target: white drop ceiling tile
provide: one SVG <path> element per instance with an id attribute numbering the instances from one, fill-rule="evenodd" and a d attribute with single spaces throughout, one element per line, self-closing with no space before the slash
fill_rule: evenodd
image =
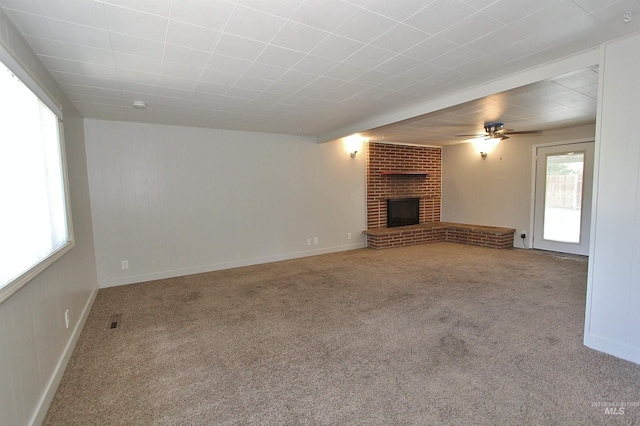
<path id="1" fill-rule="evenodd" d="M 420 81 L 425 80 L 431 78 L 436 75 L 440 74 L 447 71 L 446 69 L 440 66 L 430 63 L 424 63 L 414 68 L 408 70 L 401 74 L 402 77 L 408 78 L 414 80 Z"/>
<path id="2" fill-rule="evenodd" d="M 401 52 L 412 47 L 417 44 L 428 39 L 430 34 L 404 24 L 399 24 L 375 40 L 371 42 L 372 45 L 395 52 Z"/>
<path id="3" fill-rule="evenodd" d="M 316 46 L 311 52 L 314 55 L 338 61 L 342 61 L 360 49 L 365 45 L 363 43 L 343 37 L 331 34 Z"/>
<path id="4" fill-rule="evenodd" d="M 134 82 L 119 81 L 119 86 L 123 93 L 126 92 L 130 92 L 135 94 L 146 95 L 155 95 L 157 92 L 157 80 L 155 84 L 146 84 Z M 159 74 L 158 79 L 159 81 Z"/>
<path id="5" fill-rule="evenodd" d="M 84 26 L 55 20 L 47 19 L 46 23 L 51 30 L 54 39 L 65 42 L 103 49 L 111 49 L 111 44 L 108 31 Z"/>
<path id="6" fill-rule="evenodd" d="M 364 73 L 368 72 L 368 69 L 363 67 L 351 64 L 345 63 L 340 63 L 324 74 L 325 76 L 340 79 L 346 81 L 351 81 Z"/>
<path id="7" fill-rule="evenodd" d="M 241 6 L 236 6 L 233 11 L 224 29 L 225 33 L 233 34 L 238 36 L 260 41 L 268 41 L 273 38 L 286 21 L 282 18 L 253 9 Z"/>
<path id="8" fill-rule="evenodd" d="M 171 9 L 170 18 L 181 21 L 214 29 L 219 31 L 223 30 L 235 6 L 233 3 L 219 0 L 213 1 L 191 0 L 178 0 L 172 2 Z"/>
<path id="9" fill-rule="evenodd" d="M 376 46 L 367 45 L 346 59 L 344 62 L 371 69 L 376 67 L 395 56 L 393 52 L 375 47 Z"/>
<path id="10" fill-rule="evenodd" d="M 208 52 L 212 52 L 216 45 L 222 33 L 218 31 L 207 28 L 178 21 L 170 20 L 168 26 L 166 41 L 169 44 Z"/>
<path id="11" fill-rule="evenodd" d="M 498 50 L 523 40 L 527 37 L 521 32 L 516 30 L 512 27 L 508 26 L 504 26 L 482 37 L 465 44 L 464 47 L 485 54 L 495 54 Z"/>
<path id="12" fill-rule="evenodd" d="M 379 86 L 392 79 L 394 76 L 377 70 L 372 70 L 367 72 L 352 80 L 355 83 L 362 84 L 368 86 Z M 341 83 L 344 84 L 344 82 Z"/>
<path id="13" fill-rule="evenodd" d="M 188 100 L 193 98 L 193 90 L 183 89 L 178 87 L 168 86 L 158 86 L 156 93 L 158 97 L 158 102 L 168 102 L 169 105 L 174 104 L 180 104 L 184 99 Z M 176 99 L 169 99 L 174 98 Z"/>
<path id="14" fill-rule="evenodd" d="M 326 92 L 326 90 L 317 88 L 311 86 L 307 86 L 300 89 L 294 94 L 296 96 L 313 99 L 320 99 Z"/>
<path id="15" fill-rule="evenodd" d="M 271 81 L 275 81 L 279 79 L 288 69 L 280 67 L 269 65 L 257 63 L 252 63 L 248 68 L 243 75 L 245 77 L 249 77 L 258 78 Z"/>
<path id="16" fill-rule="evenodd" d="M 123 99 L 121 98 L 100 97 L 98 96 L 89 95 L 69 94 L 68 99 L 72 102 L 81 102 L 98 104 L 103 105 L 119 106 L 121 107 L 125 105 Z"/>
<path id="17" fill-rule="evenodd" d="M 36 4 L 35 0 L 3 0 L 1 8 L 6 9 L 10 9 L 24 12 L 28 12 L 34 14 L 40 14 L 40 10 Z"/>
<path id="18" fill-rule="evenodd" d="M 243 99 L 250 100 L 255 99 L 262 91 L 238 87 L 232 87 L 227 94 L 227 96 Z"/>
<path id="19" fill-rule="evenodd" d="M 481 10 L 487 7 L 492 4 L 496 3 L 499 0 L 462 0 L 464 3 L 477 9 L 477 10 Z"/>
<path id="20" fill-rule="evenodd" d="M 297 92 L 301 87 L 297 86 L 278 81 L 276 81 L 263 92 L 269 94 L 290 96 Z"/>
<path id="21" fill-rule="evenodd" d="M 48 20 L 42 16 L 9 9 L 3 9 L 9 18 L 22 34 L 45 38 L 53 38 L 53 34 L 48 25 Z"/>
<path id="22" fill-rule="evenodd" d="M 224 94 L 220 94 L 207 92 L 197 86 L 195 91 L 193 95 L 194 99 L 211 104 L 211 107 L 215 107 L 224 103 L 226 92 L 230 88 L 226 87 Z"/>
<path id="23" fill-rule="evenodd" d="M 517 42 L 502 49 L 497 52 L 496 55 L 504 55 L 504 57 L 513 58 L 513 59 L 527 56 L 531 55 L 535 53 L 542 52 L 548 48 L 549 46 L 533 38 L 530 37 L 518 42 Z"/>
<path id="24" fill-rule="evenodd" d="M 322 75 L 332 69 L 337 65 L 341 63 L 340 62 L 333 60 L 312 55 L 306 55 L 298 62 L 294 65 L 292 69 L 299 71 L 306 72 L 318 75 Z"/>
<path id="25" fill-rule="evenodd" d="M 339 92 L 348 97 L 351 97 L 360 93 L 368 89 L 368 86 L 359 83 L 349 82 L 339 87 L 336 91 Z"/>
<path id="26" fill-rule="evenodd" d="M 165 45 L 165 49 L 163 57 L 163 61 L 167 61 L 186 65 L 194 67 L 205 67 L 207 64 L 211 55 L 209 52 L 186 48 L 185 47 L 170 45 Z"/>
<path id="27" fill-rule="evenodd" d="M 299 52 L 270 45 L 268 45 L 256 60 L 256 62 L 285 68 L 289 68 L 296 64 L 300 60 L 304 57 L 304 54 Z"/>
<path id="28" fill-rule="evenodd" d="M 429 4 L 434 0 L 406 0 L 400 1 L 378 0 L 370 0 L 365 3 L 364 8 L 396 20 L 401 21 L 413 15 L 420 10 Z"/>
<path id="29" fill-rule="evenodd" d="M 425 63 L 406 56 L 401 55 L 397 55 L 386 61 L 375 68 L 378 71 L 395 75 L 401 75 L 410 70 Z"/>
<path id="30" fill-rule="evenodd" d="M 576 19 L 588 13 L 570 0 L 555 0 L 552 7 L 547 10 L 541 10 L 525 17 L 513 23 L 513 26 L 517 28 L 526 28 L 530 34 L 535 35 L 543 34 L 546 30 L 552 30 L 560 26 L 565 28 L 569 28 L 573 26 Z"/>
<path id="31" fill-rule="evenodd" d="M 289 70 L 278 80 L 291 85 L 296 85 L 301 87 L 305 86 L 318 78 L 318 75 L 293 70 Z"/>
<path id="32" fill-rule="evenodd" d="M 127 69 L 150 73 L 158 74 L 159 75 L 161 71 L 162 62 L 160 60 L 117 52 L 113 53 L 117 69 Z"/>
<path id="33" fill-rule="evenodd" d="M 637 18 L 640 16 L 640 3 L 636 0 L 623 0 L 616 3 L 598 9 L 592 13 L 593 16 L 608 27 L 612 31 L 619 35 L 628 35 L 640 31 L 640 19 Z M 625 12 L 630 11 L 633 19 L 628 23 L 624 23 L 623 17 Z"/>
<path id="34" fill-rule="evenodd" d="M 188 89 L 189 84 L 192 81 L 182 82 L 177 79 L 172 79 L 171 77 L 167 77 L 164 82 L 162 80 L 157 88 L 156 94 L 160 101 L 160 97 L 171 98 L 175 98 L 181 100 L 188 99 L 192 99 L 193 95 L 193 89 Z M 176 103 L 179 101 L 171 101 Z M 194 82 L 194 87 L 196 85 Z"/>
<path id="35" fill-rule="evenodd" d="M 458 0 L 436 0 L 403 22 L 407 24 L 431 34 L 435 34 L 477 12 L 474 8 L 465 4 Z"/>
<path id="36" fill-rule="evenodd" d="M 59 83 L 60 87 L 65 93 L 72 94 L 78 94 L 92 96 L 117 97 L 121 96 L 120 95 L 120 90 L 98 88 L 74 84 L 63 83 Z"/>
<path id="37" fill-rule="evenodd" d="M 105 4 L 105 9 L 109 31 L 121 34 L 162 42 L 164 42 L 166 37 L 168 24 L 168 18 L 119 7 Z"/>
<path id="38" fill-rule="evenodd" d="M 102 0 L 106 3 L 140 11 L 165 17 L 168 17 L 171 6 L 171 0 Z"/>
<path id="39" fill-rule="evenodd" d="M 104 8 L 102 2 L 87 1 L 51 0 L 37 0 L 36 2 L 41 15 L 55 19 L 105 30 L 107 29 L 107 25 Z"/>
<path id="40" fill-rule="evenodd" d="M 353 5 L 341 0 L 326 0 L 321 2 L 308 1 L 303 3 L 294 13 L 290 18 L 290 20 L 328 31 L 333 31 L 345 21 L 358 11 L 359 7 Z"/>
<path id="41" fill-rule="evenodd" d="M 337 90 L 346 84 L 343 80 L 336 79 L 324 76 L 322 76 L 313 81 L 314 82 L 309 83 L 305 89 L 310 88 L 314 89 L 321 90 L 323 94 L 329 91 Z"/>
<path id="42" fill-rule="evenodd" d="M 194 91 L 199 81 L 191 79 L 176 77 L 176 76 L 164 73 L 165 64 L 163 67 L 163 74 L 160 75 L 160 80 L 158 83 L 158 95 L 160 95 L 160 89 L 162 88 L 177 89 L 187 91 Z"/>
<path id="43" fill-rule="evenodd" d="M 271 0 L 239 0 L 235 2 L 239 5 L 247 6 L 260 11 L 285 18 L 289 18 L 294 11 L 302 4 L 304 0 L 279 0 L 275 2 Z"/>
<path id="44" fill-rule="evenodd" d="M 44 38 L 32 36 L 23 36 L 36 54 L 43 54 L 49 56 L 54 56 L 58 57 L 62 56 L 62 52 L 59 45 L 58 41 L 48 38 Z"/>
<path id="45" fill-rule="evenodd" d="M 110 50 L 93 48 L 91 47 L 61 42 L 58 43 L 61 57 L 66 59 L 113 67 L 115 66 L 114 55 Z"/>
<path id="46" fill-rule="evenodd" d="M 571 19 L 571 25 L 566 25 L 546 26 L 543 30 L 535 34 L 535 38 L 546 44 L 554 44 L 558 42 L 566 43 L 589 40 L 583 34 L 593 35 L 599 33 L 602 24 L 591 15 L 585 14 Z"/>
<path id="47" fill-rule="evenodd" d="M 409 49 L 401 53 L 402 54 L 421 61 L 428 62 L 435 58 L 453 50 L 457 49 L 459 45 L 450 41 L 442 39 L 439 37 L 433 36 Z"/>
<path id="48" fill-rule="evenodd" d="M 129 36 L 111 33 L 110 36 L 111 44 L 114 52 L 118 52 L 133 55 L 151 58 L 161 60 L 164 52 L 164 47 L 163 43 Z"/>
<path id="49" fill-rule="evenodd" d="M 219 84 L 211 83 L 200 81 L 197 85 L 195 91 L 196 97 L 198 93 L 204 93 L 218 95 L 225 95 L 232 86 Z"/>
<path id="50" fill-rule="evenodd" d="M 369 43 L 385 33 L 392 28 L 397 25 L 397 21 L 389 19 L 367 10 L 361 9 L 348 19 L 341 25 L 332 32 L 336 34 L 365 43 Z"/>
<path id="51" fill-rule="evenodd" d="M 267 46 L 267 44 L 260 42 L 243 38 L 233 35 L 224 33 L 221 37 L 214 51 L 217 54 L 250 61 L 254 61 L 263 51 Z"/>
<path id="52" fill-rule="evenodd" d="M 205 68 L 200 78 L 200 81 L 208 83 L 218 84 L 232 86 L 234 85 L 238 78 L 237 74 L 221 71 L 211 68 Z"/>
<path id="53" fill-rule="evenodd" d="M 244 59 L 234 58 L 222 55 L 216 54 L 212 54 L 207 64 L 207 68 L 208 68 L 229 73 L 242 74 L 252 66 L 252 62 Z"/>
<path id="54" fill-rule="evenodd" d="M 389 80 L 384 83 L 384 87 L 390 90 L 399 91 L 404 89 L 416 83 L 417 81 L 412 79 L 400 76 L 395 76 Z"/>
<path id="55" fill-rule="evenodd" d="M 506 24 L 510 24 L 526 16 L 548 8 L 554 4 L 556 0 L 538 0 L 534 1 L 528 0 L 501 0 L 483 9 L 483 12 L 496 19 L 501 21 Z M 545 12 L 552 15 L 553 11 L 554 10 L 550 9 Z M 528 29 L 523 27 L 523 31 Z"/>
<path id="56" fill-rule="evenodd" d="M 100 78 L 77 74 L 57 71 L 52 70 L 51 73 L 58 83 L 65 83 L 102 88 L 119 90 L 119 85 L 117 80 Z"/>
<path id="57" fill-rule="evenodd" d="M 269 87 L 272 83 L 272 81 L 251 77 L 244 76 L 239 78 L 236 82 L 234 87 L 249 89 L 253 90 L 262 91 Z"/>
<path id="58" fill-rule="evenodd" d="M 504 24 L 480 12 L 470 16 L 456 23 L 438 34 L 438 37 L 448 40 L 460 45 L 463 45 L 482 37 L 504 26 Z"/>
<path id="59" fill-rule="evenodd" d="M 340 89 L 331 92 L 327 92 L 318 99 L 336 104 L 340 104 L 354 95 L 338 90 Z"/>
<path id="60" fill-rule="evenodd" d="M 204 67 L 194 67 L 180 63 L 176 63 L 165 61 L 163 61 L 162 66 L 161 77 L 169 76 L 187 80 L 198 81 L 204 70 Z M 161 80 L 162 83 L 162 77 Z"/>
<path id="61" fill-rule="evenodd" d="M 286 99 L 289 95 L 273 93 L 265 92 L 261 92 L 255 99 L 255 100 L 267 102 L 273 105 L 277 104 L 281 102 Z"/>
<path id="62" fill-rule="evenodd" d="M 289 21 L 281 28 L 275 37 L 271 40 L 271 44 L 303 52 L 309 52 L 320 42 L 330 34 L 325 31 L 294 22 Z"/>
<path id="63" fill-rule="evenodd" d="M 574 0 L 575 3 L 579 5 L 587 11 L 591 13 L 601 9 L 609 7 L 616 4 L 623 3 L 619 0 Z M 637 4 L 637 2 L 632 0 L 633 2 Z"/>
<path id="64" fill-rule="evenodd" d="M 116 68 L 114 67 L 99 65 L 76 61 L 44 56 L 39 56 L 40 59 L 49 71 L 56 71 L 84 75 L 92 77 L 110 79 L 116 79 L 117 77 Z"/>
<path id="65" fill-rule="evenodd" d="M 117 71 L 120 82 L 123 83 L 129 82 L 134 83 L 149 85 L 157 85 L 159 81 L 160 77 L 160 73 L 151 73 L 129 69 L 125 69 L 119 68 Z"/>

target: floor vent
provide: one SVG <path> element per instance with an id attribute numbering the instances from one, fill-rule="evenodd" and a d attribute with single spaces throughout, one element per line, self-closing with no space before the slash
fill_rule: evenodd
<path id="1" fill-rule="evenodd" d="M 111 316 L 110 320 L 109 329 L 114 329 L 118 328 L 119 324 L 121 320 L 121 314 L 115 314 Z"/>

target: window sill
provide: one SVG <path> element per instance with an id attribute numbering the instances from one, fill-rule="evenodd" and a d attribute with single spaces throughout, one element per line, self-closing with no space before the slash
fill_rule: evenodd
<path id="1" fill-rule="evenodd" d="M 8 283 L 4 286 L 0 288 L 0 304 L 2 303 L 42 272 L 50 266 L 73 248 L 75 244 L 74 241 L 70 241 L 43 259 L 38 263 Z"/>

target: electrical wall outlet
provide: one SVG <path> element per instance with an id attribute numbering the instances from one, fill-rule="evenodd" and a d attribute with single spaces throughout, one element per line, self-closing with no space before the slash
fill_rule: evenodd
<path id="1" fill-rule="evenodd" d="M 314 244 L 316 244 L 316 246 L 319 242 L 319 241 L 318 237 L 314 237 Z"/>
<path id="2" fill-rule="evenodd" d="M 524 232 L 520 234 L 520 237 L 523 239 L 527 238 L 526 237 L 526 232 L 525 234 Z"/>
<path id="3" fill-rule="evenodd" d="M 352 238 L 352 234 L 350 233 L 347 234 L 347 239 L 351 240 Z"/>
<path id="4" fill-rule="evenodd" d="M 129 265 L 128 260 L 123 260 L 121 263 L 122 270 L 124 270 L 129 269 Z"/>

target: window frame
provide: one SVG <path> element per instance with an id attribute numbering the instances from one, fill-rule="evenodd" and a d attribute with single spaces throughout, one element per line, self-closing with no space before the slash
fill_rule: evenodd
<path id="1" fill-rule="evenodd" d="M 0 304 L 8 299 L 25 285 L 67 253 L 75 246 L 71 206 L 64 133 L 64 125 L 62 107 L 51 98 L 40 85 L 25 69 L 15 57 L 0 43 L 0 62 L 10 70 L 33 93 L 57 116 L 58 124 L 58 148 L 60 152 L 60 164 L 63 183 L 65 215 L 67 230 L 67 242 L 34 264 L 27 270 L 4 285 L 0 289 Z"/>

